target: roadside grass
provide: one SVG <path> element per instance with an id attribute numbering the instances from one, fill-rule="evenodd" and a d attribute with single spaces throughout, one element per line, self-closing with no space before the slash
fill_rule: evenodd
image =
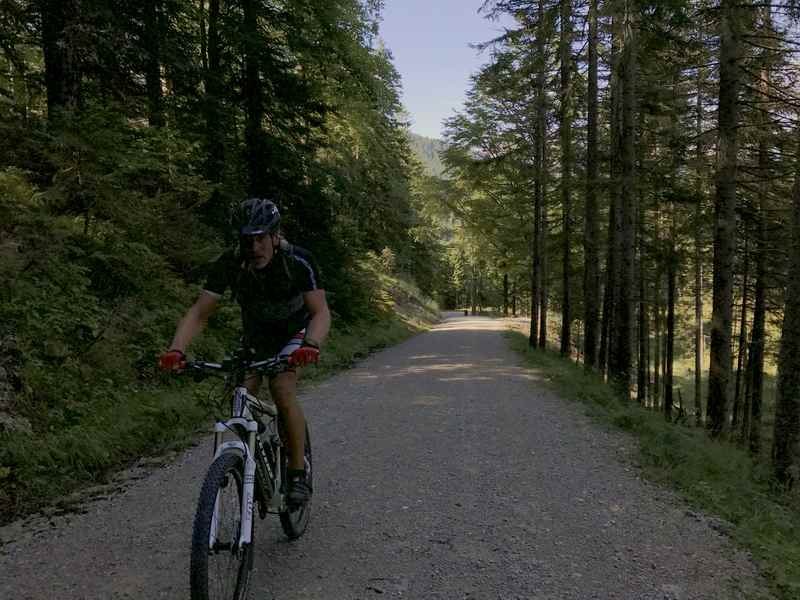
<path id="1" fill-rule="evenodd" d="M 638 441 L 638 462 L 647 478 L 675 488 L 690 505 L 722 520 L 720 528 L 736 542 L 751 553 L 768 579 L 775 596 L 787 600 L 800 598 L 800 511 L 797 493 L 775 490 L 767 463 L 751 459 L 747 452 L 731 444 L 711 441 L 702 430 L 666 422 L 661 414 L 643 408 L 634 402 L 623 402 L 596 373 L 586 373 L 582 366 L 562 359 L 558 354 L 530 349 L 525 335 L 511 330 L 507 335 L 513 349 L 522 354 L 530 367 L 540 370 L 547 384 L 562 397 L 581 401 L 591 416 L 602 423 L 631 433 Z"/>
<path id="2" fill-rule="evenodd" d="M 74 423 L 67 427 L 52 427 L 45 431 L 31 434 L 17 433 L 0 433 L 0 524 L 49 507 L 64 507 L 74 502 L 81 489 L 110 482 L 120 469 L 133 465 L 145 456 L 155 456 L 187 447 L 201 434 L 210 430 L 213 415 L 218 415 L 219 379 L 197 383 L 187 377 L 179 378 L 162 376 L 162 385 L 141 389 L 123 398 L 109 396 L 106 401 L 94 402 L 73 419 Z M 321 380 L 349 367 L 371 352 L 397 343 L 425 329 L 439 319 L 438 308 L 407 283 L 397 283 L 403 291 L 402 301 L 393 302 L 390 310 L 378 310 L 375 315 L 358 322 L 348 324 L 335 322 L 320 364 L 307 370 L 304 379 L 308 384 Z"/>

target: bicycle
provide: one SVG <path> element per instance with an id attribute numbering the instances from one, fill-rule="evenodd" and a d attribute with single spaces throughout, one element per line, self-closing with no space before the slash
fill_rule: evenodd
<path id="1" fill-rule="evenodd" d="M 201 489 L 193 526 L 190 565 L 190 587 L 192 600 L 228 599 L 243 600 L 246 596 L 253 564 L 253 515 L 257 506 L 261 520 L 269 514 L 278 514 L 283 531 L 289 539 L 297 539 L 305 532 L 310 515 L 311 500 L 299 507 L 290 506 L 286 499 L 287 454 L 280 435 L 281 425 L 276 407 L 271 403 L 265 403 L 249 393 L 243 383 L 247 375 L 258 374 L 269 376 L 285 371 L 290 365 L 285 357 L 253 362 L 247 359 L 242 350 L 220 363 L 192 361 L 186 363 L 186 369 L 200 378 L 209 375 L 222 376 L 233 389 L 230 419 L 216 422 L 214 430 L 214 457 Z M 304 455 L 306 474 L 312 491 L 312 460 L 310 434 L 307 423 Z M 234 439 L 225 441 L 226 434 L 232 434 Z"/>

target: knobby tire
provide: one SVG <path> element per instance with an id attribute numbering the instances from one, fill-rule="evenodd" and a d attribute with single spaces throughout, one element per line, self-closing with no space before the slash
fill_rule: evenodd
<path id="1" fill-rule="evenodd" d="M 238 453 L 224 453 L 211 464 L 202 487 L 194 521 L 190 562 L 190 580 L 191 600 L 245 600 L 253 563 L 253 542 L 241 550 L 234 550 L 238 544 L 241 522 L 241 506 L 244 475 L 244 460 Z M 231 507 L 226 506 L 220 519 L 218 548 L 209 548 L 211 524 L 216 499 L 218 494 L 226 498 L 235 497 Z M 219 564 L 227 562 L 232 580 L 230 585 L 220 580 Z M 235 485 L 235 490 L 228 488 Z"/>

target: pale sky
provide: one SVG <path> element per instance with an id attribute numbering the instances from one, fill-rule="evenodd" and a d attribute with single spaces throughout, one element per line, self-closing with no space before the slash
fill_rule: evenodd
<path id="1" fill-rule="evenodd" d="M 379 34 L 392 54 L 394 64 L 402 77 L 403 103 L 411 118 L 411 131 L 421 135 L 441 139 L 443 130 L 442 121 L 462 108 L 471 75 L 490 60 L 489 49 L 480 54 L 468 44 L 484 42 L 499 36 L 503 32 L 501 23 L 487 20 L 478 11 L 484 0 L 386 0 Z"/>

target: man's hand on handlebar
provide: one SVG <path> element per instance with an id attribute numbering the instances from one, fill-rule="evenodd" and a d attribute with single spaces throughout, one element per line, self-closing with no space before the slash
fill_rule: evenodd
<path id="1" fill-rule="evenodd" d="M 160 370 L 167 372 L 179 372 L 186 368 L 186 355 L 181 351 L 176 349 L 172 349 L 160 356 L 158 364 Z"/>
<path id="2" fill-rule="evenodd" d="M 302 367 L 319 361 L 320 350 L 318 345 L 314 342 L 305 339 L 302 346 L 293 352 L 289 357 L 288 361 L 290 365 L 295 366 Z"/>

